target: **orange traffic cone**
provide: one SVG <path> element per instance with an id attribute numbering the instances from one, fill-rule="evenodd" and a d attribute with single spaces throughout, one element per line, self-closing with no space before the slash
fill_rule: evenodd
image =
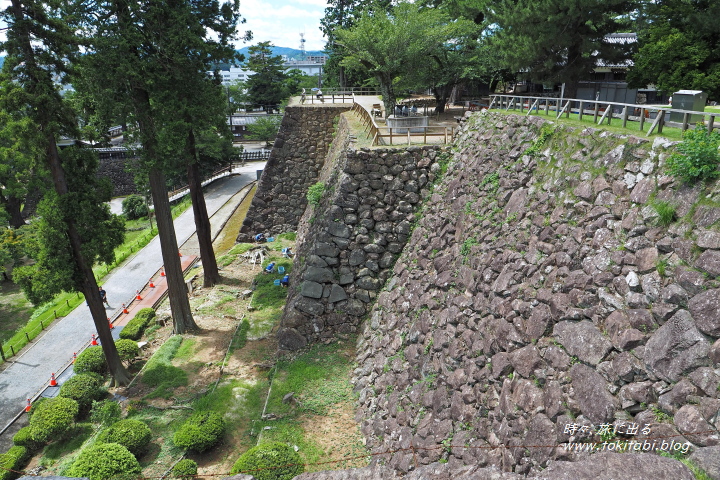
<path id="1" fill-rule="evenodd" d="M 77 358 L 77 354 L 75 351 L 73 354 L 73 358 L 72 363 L 74 364 Z"/>
<path id="2" fill-rule="evenodd" d="M 151 288 L 155 288 L 155 286 L 153 282 L 153 281 L 152 277 L 149 282 L 149 287 Z"/>
<path id="3" fill-rule="evenodd" d="M 49 386 L 53 387 L 58 385 L 56 380 L 54 372 L 53 374 L 52 372 L 50 381 Z"/>
<path id="4" fill-rule="evenodd" d="M 165 277 L 166 275 L 163 267 L 161 270 L 161 277 Z"/>
<path id="5" fill-rule="evenodd" d="M 128 314 L 129 312 L 127 308 L 123 302 L 122 306 L 123 312 L 124 314 Z"/>
<path id="6" fill-rule="evenodd" d="M 31 400 L 29 399 L 27 399 L 27 403 L 24 410 L 26 413 L 30 411 L 31 409 Z"/>
<path id="7" fill-rule="evenodd" d="M 142 298 L 139 291 L 140 290 L 136 290 L 136 300 L 142 300 Z"/>
<path id="8" fill-rule="evenodd" d="M 108 316 L 107 320 L 108 320 L 109 327 L 111 330 L 114 329 L 114 326 L 110 318 Z"/>
<path id="9" fill-rule="evenodd" d="M 94 335 L 93 333 L 92 336 L 91 345 L 95 346 L 99 345 L 98 344 L 95 333 Z"/>

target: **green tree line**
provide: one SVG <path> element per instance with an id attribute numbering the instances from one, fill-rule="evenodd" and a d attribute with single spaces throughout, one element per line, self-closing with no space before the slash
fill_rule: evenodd
<path id="1" fill-rule="evenodd" d="M 566 97 L 575 97 L 581 80 L 589 80 L 598 64 L 630 66 L 627 77 L 630 88 L 644 88 L 652 84 L 666 95 L 683 88 L 703 90 L 713 99 L 720 99 L 720 38 L 717 34 L 716 20 L 720 14 L 720 3 L 710 0 L 425 0 L 412 2 L 330 0 L 320 26 L 327 39 L 326 49 L 330 56 L 325 72 L 328 84 L 343 86 L 375 85 L 381 89 L 386 107 L 391 107 L 398 92 L 432 90 L 440 112 L 454 87 L 483 84 L 493 92 L 499 83 L 525 79 L 546 85 L 566 84 Z M 637 33 L 637 42 L 610 42 L 608 35 L 627 32 Z"/>

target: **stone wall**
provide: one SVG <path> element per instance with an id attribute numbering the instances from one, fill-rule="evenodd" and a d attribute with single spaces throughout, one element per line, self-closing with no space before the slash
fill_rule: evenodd
<path id="1" fill-rule="evenodd" d="M 137 189 L 132 171 L 132 166 L 133 158 L 127 159 L 124 152 L 114 153 L 100 153 L 99 165 L 97 174 L 98 176 L 108 178 L 113 186 L 113 197 L 126 196 L 137 192 Z"/>
<path id="2" fill-rule="evenodd" d="M 415 219 L 414 214 L 426 197 L 435 175 L 433 168 L 443 148 L 438 146 L 383 149 L 355 149 L 347 132 L 346 120 L 342 116 L 338 138 L 332 148 L 320 177 L 326 188 L 319 205 L 308 207 L 298 230 L 299 244 L 291 278 L 291 285 L 278 339 L 281 348 L 295 350 L 310 343 L 357 331 L 362 318 L 374 303 L 378 293 L 391 274 L 391 269 L 408 239 Z"/>
<path id="3" fill-rule="evenodd" d="M 309 187 L 317 182 L 329 148 L 333 140 L 336 120 L 339 114 L 350 109 L 351 105 L 313 105 L 289 106 L 285 110 L 280 129 L 251 205 L 237 238 L 238 242 L 250 242 L 254 235 L 261 232 L 272 235 L 296 230 L 300 219 L 307 205 L 306 194 Z"/>
<path id="4" fill-rule="evenodd" d="M 359 339 L 355 382 L 363 433 L 372 452 L 399 450 L 396 454 L 376 456 L 399 473 L 444 460 L 450 468 L 487 465 L 525 475 L 539 473 L 555 460 L 574 460 L 585 456 L 558 446 L 567 441 L 603 441 L 597 430 L 605 428 L 613 440 L 640 440 L 658 437 L 692 443 L 697 464 L 710 468 L 718 453 L 720 414 L 720 282 L 720 185 L 685 187 L 662 173 L 673 144 L 662 139 L 649 140 L 553 125 L 540 118 L 475 113 L 467 117 L 458 136 L 449 168 L 425 204 L 411 233 L 410 217 L 399 219 L 404 229 L 387 233 L 411 235 L 384 290 L 377 295 Z M 363 181 L 384 185 L 384 173 L 375 179 L 352 165 L 379 165 L 379 157 L 394 165 L 394 155 L 416 164 L 417 179 L 409 191 L 409 179 L 396 186 L 407 195 L 420 186 L 421 168 L 428 168 L 431 151 L 418 150 L 402 154 L 361 152 L 351 158 L 334 195 L 344 203 L 330 205 L 321 251 L 305 257 L 305 266 L 288 308 L 310 310 L 330 322 L 332 286 L 354 285 L 356 300 L 363 290 L 357 280 L 385 282 L 379 266 L 391 242 L 374 252 L 351 244 L 373 236 L 359 231 L 374 214 L 374 205 L 360 215 L 360 196 L 381 201 Z M 678 220 L 666 225 L 659 221 L 658 202 L 674 204 Z M 347 275 L 339 266 L 356 264 L 354 251 L 368 276 Z M 301 295 L 310 271 L 318 279 L 306 292 L 322 298 Z M 322 323 L 313 331 L 301 330 L 303 336 L 324 336 Z M 373 273 L 368 261 L 376 262 L 378 271 Z"/>

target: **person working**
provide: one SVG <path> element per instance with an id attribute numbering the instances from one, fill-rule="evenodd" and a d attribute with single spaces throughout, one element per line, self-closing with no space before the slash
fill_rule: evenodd
<path id="1" fill-rule="evenodd" d="M 109 302 L 107 298 L 107 294 L 105 290 L 100 286 L 98 287 L 100 297 L 103 302 L 103 303 L 107 304 L 108 307 L 110 307 Z"/>
<path id="2" fill-rule="evenodd" d="M 267 274 L 273 273 L 275 268 L 275 264 L 276 263 L 272 262 L 265 268 L 264 273 Z"/>
<path id="3" fill-rule="evenodd" d="M 286 287 L 290 286 L 289 285 L 289 274 L 286 274 L 281 280 L 280 282 L 281 286 Z"/>
<path id="4" fill-rule="evenodd" d="M 293 258 L 291 257 L 295 254 L 291 251 L 291 247 L 286 247 L 282 249 L 282 253 L 285 258 Z"/>
<path id="5" fill-rule="evenodd" d="M 260 243 L 265 242 L 266 240 L 264 233 L 258 233 L 260 234 L 256 234 L 254 238 L 255 242 Z"/>

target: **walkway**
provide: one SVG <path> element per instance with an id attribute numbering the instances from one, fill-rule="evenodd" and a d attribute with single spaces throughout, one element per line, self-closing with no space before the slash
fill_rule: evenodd
<path id="1" fill-rule="evenodd" d="M 65 317 L 57 321 L 19 355 L 13 358 L 8 367 L 0 373 L 0 429 L 10 422 L 24 405 L 26 400 L 46 386 L 51 373 L 59 371 L 90 338 L 95 328 L 88 308 L 83 304 Z M 113 319 L 123 303 L 130 303 L 137 290 L 142 290 L 150 278 L 156 274 L 162 266 L 159 238 L 156 237 L 133 257 L 112 272 L 102 283 L 112 307 L 107 315 Z M 256 171 L 265 167 L 263 162 L 248 164 L 233 171 L 238 174 L 222 178 L 207 188 L 205 198 L 214 234 L 220 230 L 234 209 L 222 207 L 231 199 L 239 201 L 236 195 L 244 186 L 256 180 Z M 175 220 L 176 235 L 180 246 L 193 236 L 195 229 L 192 208 L 188 210 Z"/>

